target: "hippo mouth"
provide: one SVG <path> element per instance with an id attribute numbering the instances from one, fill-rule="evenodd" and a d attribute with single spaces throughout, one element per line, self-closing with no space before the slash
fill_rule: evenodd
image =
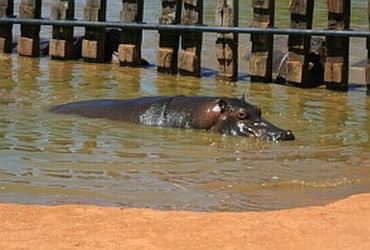
<path id="1" fill-rule="evenodd" d="M 253 138 L 261 139 L 269 141 L 277 141 L 294 140 L 295 138 L 294 134 L 289 130 L 284 130 L 274 126 L 274 125 L 264 122 L 260 122 L 262 123 L 255 123 L 254 126 L 248 126 L 245 124 L 239 124 L 238 127 L 239 135 L 242 135 Z"/>
<path id="2" fill-rule="evenodd" d="M 293 140 L 295 139 L 294 134 L 289 130 L 282 132 L 275 133 L 277 132 L 267 133 L 266 133 L 259 137 L 265 139 L 269 141 L 278 141 Z"/>
<path id="3" fill-rule="evenodd" d="M 270 141 L 276 141 L 293 140 L 295 139 L 294 134 L 289 130 L 282 132 L 268 132 L 256 131 L 250 128 L 248 128 L 247 131 L 247 133 L 243 133 L 248 137 L 255 138 Z"/>

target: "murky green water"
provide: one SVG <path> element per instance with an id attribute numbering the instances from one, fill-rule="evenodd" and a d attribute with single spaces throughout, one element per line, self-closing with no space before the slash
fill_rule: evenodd
<path id="1" fill-rule="evenodd" d="M 145 69 L 131 69 L 108 64 L 104 65 L 91 64 L 77 61 L 69 62 L 52 61 L 47 58 L 34 59 L 15 56 L 0 56 L 0 202 L 59 204 L 72 202 L 134 207 L 149 207 L 163 209 L 220 210 L 239 211 L 248 210 L 275 209 L 327 202 L 355 193 L 370 191 L 370 154 L 369 149 L 370 123 L 368 119 L 370 111 L 370 100 L 366 95 L 365 85 L 352 85 L 349 93 L 333 93 L 324 89 L 304 90 L 276 85 L 251 84 L 246 76 L 246 62 L 240 63 L 241 78 L 234 86 L 215 81 L 214 44 L 215 36 L 208 34 L 204 36 L 203 75 L 201 79 L 157 74 L 155 66 Z M 154 128 L 125 123 L 50 114 L 46 109 L 53 104 L 96 98 L 127 98 L 151 95 L 174 95 L 178 94 L 240 96 L 245 93 L 249 101 L 261 107 L 265 117 L 280 127 L 292 129 L 297 139 L 292 142 L 273 143 L 244 138 L 226 137 L 199 131 Z M 143 55 L 149 61 L 154 63 L 158 41 L 157 32 L 145 32 Z M 147 1 L 145 8 L 147 21 L 155 21 L 158 16 L 159 4 L 155 1 Z M 352 58 L 361 59 L 366 44 L 360 39 L 353 41 Z M 249 4 L 241 6 L 242 26 L 250 23 L 251 11 Z M 283 8 L 287 1 L 280 1 L 277 22 L 283 26 L 287 24 L 286 13 Z M 211 23 L 214 16 L 213 2 L 205 1 L 205 21 Z M 109 20 L 117 20 L 120 4 L 109 1 Z M 366 3 L 352 0 L 355 18 L 365 11 Z M 315 22 L 325 25 L 324 2 L 317 5 L 318 18 Z M 250 46 L 248 38 L 241 36 L 241 56 Z M 366 27 L 367 16 L 363 14 L 364 20 L 355 20 L 356 27 Z M 351 77 L 356 80 L 363 71 L 353 71 Z M 77 6 L 76 15 L 81 15 L 81 6 Z M 48 36 L 48 28 L 42 30 L 43 36 Z"/>

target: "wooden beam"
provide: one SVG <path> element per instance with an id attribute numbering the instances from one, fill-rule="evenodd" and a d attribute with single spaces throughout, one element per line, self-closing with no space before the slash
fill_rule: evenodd
<path id="1" fill-rule="evenodd" d="M 40 25 L 31 25 L 21 24 L 21 35 L 18 42 L 17 49 L 19 55 L 24 56 L 34 57 L 38 57 L 40 53 L 39 44 L 40 39 L 39 36 L 40 29 Z M 19 9 L 19 17 L 22 18 L 41 19 L 41 14 L 42 0 L 22 0 Z"/>
<path id="2" fill-rule="evenodd" d="M 311 36 L 297 35 L 290 35 L 288 41 L 288 49 L 289 51 L 287 60 L 286 71 L 286 77 L 287 83 L 295 86 L 302 87 L 306 87 L 311 84 L 308 80 L 309 74 L 309 54 L 310 50 Z M 314 0 L 292 0 L 289 5 L 291 16 L 291 28 L 298 29 L 312 29 L 313 15 Z"/>
<path id="3" fill-rule="evenodd" d="M 366 70 L 366 74 L 367 90 L 367 94 L 370 95 L 370 38 L 367 38 L 367 42 L 368 58 Z M 370 0 L 368 0 L 368 15 L 369 29 L 370 31 Z"/>
<path id="4" fill-rule="evenodd" d="M 325 70 L 324 75 L 324 80 L 326 84 L 327 89 L 333 90 L 348 91 L 349 58 L 349 37 L 338 37 L 326 36 L 326 42 L 327 54 L 326 61 L 324 66 Z M 345 30 L 350 28 L 350 16 L 351 0 L 327 0 L 328 14 L 328 29 L 333 30 Z"/>
<path id="5" fill-rule="evenodd" d="M 248 72 L 251 78 L 251 82 L 272 82 L 272 69 L 273 47 L 274 44 L 273 39 L 273 34 L 251 34 L 252 48 L 252 54 L 249 63 L 249 68 Z M 253 18 L 252 27 L 261 28 L 269 28 L 274 26 L 275 12 L 275 0 L 253 0 L 253 11 L 254 13 Z"/>
<path id="6" fill-rule="evenodd" d="M 60 59 L 65 60 L 73 58 L 73 27 L 53 25 L 52 30 L 52 37 L 50 41 L 49 54 L 52 59 Z M 74 0 L 57 0 L 52 3 L 51 8 L 51 14 L 50 16 L 51 20 L 74 20 Z"/>
<path id="7" fill-rule="evenodd" d="M 163 31 L 159 31 L 160 36 L 159 41 L 159 48 L 157 54 L 157 58 L 158 72 L 174 74 L 178 73 L 178 60 L 179 38 L 179 34 L 176 32 Z M 171 24 L 179 24 L 181 17 L 181 0 L 162 0 L 162 14 L 159 19 L 159 23 L 164 25 Z"/>
<path id="8" fill-rule="evenodd" d="M 105 62 L 105 28 L 91 28 L 86 27 L 85 31 L 85 35 L 82 44 L 82 56 L 85 61 L 92 62 Z M 84 8 L 84 21 L 106 21 L 106 0 L 87 0 L 86 5 Z"/>
<path id="9" fill-rule="evenodd" d="M 180 74 L 193 76 L 200 77 L 201 60 L 202 38 L 202 33 L 194 32 L 183 33 L 181 40 L 181 49 L 179 53 L 179 60 L 178 65 Z M 181 25 L 201 25 L 203 22 L 203 0 L 182 0 L 182 6 Z"/>
<path id="10" fill-rule="evenodd" d="M 216 42 L 216 54 L 218 70 L 216 77 L 216 79 L 231 82 L 237 81 L 238 73 L 238 33 L 227 33 L 229 34 L 220 33 Z M 218 0 L 216 7 L 216 26 L 233 27 L 238 27 L 238 0 Z"/>
<path id="11" fill-rule="evenodd" d="M 141 66 L 141 56 L 142 34 L 142 30 L 137 30 L 123 29 L 122 32 L 121 42 L 118 48 L 118 57 L 121 66 Z M 143 10 L 144 4 L 143 0 L 122 0 L 123 8 L 120 17 L 120 22 L 142 22 L 143 18 Z"/>
<path id="12" fill-rule="evenodd" d="M 0 54 L 5 53 L 11 53 L 12 51 L 12 29 L 13 25 L 11 24 L 0 24 Z M 12 0 L 0 0 L 0 18 L 3 17 L 8 17 L 13 16 L 14 8 L 14 1 Z"/>

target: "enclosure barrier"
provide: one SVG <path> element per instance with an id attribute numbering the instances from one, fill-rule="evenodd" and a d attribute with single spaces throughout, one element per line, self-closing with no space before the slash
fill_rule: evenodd
<path id="1" fill-rule="evenodd" d="M 304 86 L 308 84 L 309 64 L 310 40 L 310 36 L 294 35 L 289 35 L 288 44 L 288 53 L 286 69 L 286 78 L 287 82 L 293 85 L 300 85 Z M 291 17 L 290 15 L 292 29 L 312 29 L 314 0 L 309 0 L 303 1 L 295 0 L 291 2 L 290 9 Z"/>
<path id="2" fill-rule="evenodd" d="M 122 9 L 120 13 L 120 22 L 106 22 L 107 0 L 87 0 L 83 12 L 83 21 L 74 19 L 74 0 L 57 0 L 52 4 L 50 19 L 41 19 L 42 0 L 22 0 L 19 9 L 19 18 L 14 17 L 14 0 L 0 0 L 0 53 L 12 53 L 12 28 L 14 24 L 20 24 L 21 32 L 17 47 L 18 55 L 35 57 L 39 56 L 39 34 L 41 25 L 53 25 L 49 53 L 52 59 L 73 59 L 73 27 L 85 27 L 85 33 L 82 43 L 82 56 L 86 62 L 104 62 L 109 55 L 105 55 L 106 39 L 105 28 L 120 28 L 121 32 L 118 43 L 118 58 L 120 65 L 131 66 L 141 66 L 141 54 L 142 30 L 159 30 L 159 46 L 157 54 L 157 66 L 159 72 L 200 76 L 202 37 L 203 32 L 219 33 L 215 43 L 217 63 L 217 79 L 236 82 L 238 69 L 238 34 L 243 33 L 251 34 L 252 48 L 248 71 L 252 81 L 272 82 L 273 39 L 275 34 L 288 35 L 288 51 L 285 76 L 288 84 L 306 88 L 309 68 L 309 56 L 311 36 L 322 36 L 326 38 L 326 56 L 324 66 L 324 80 L 328 89 L 337 90 L 348 90 L 349 37 L 358 37 L 367 38 L 368 62 L 366 69 L 366 79 L 369 93 L 370 85 L 370 34 L 369 30 L 350 30 L 350 0 L 327 0 L 328 18 L 328 30 L 312 29 L 314 0 L 290 0 L 289 6 L 291 25 L 289 29 L 274 28 L 275 0 L 252 0 L 253 20 L 251 27 L 238 27 L 238 0 L 218 0 L 216 6 L 216 26 L 203 25 L 203 0 L 162 0 L 162 13 L 158 23 L 143 23 L 144 0 L 122 0 Z M 369 26 L 370 30 L 370 1 L 369 1 Z"/>
<path id="3" fill-rule="evenodd" d="M 238 73 L 238 33 L 220 33 L 216 41 L 216 56 L 217 60 L 218 72 L 215 78 L 225 81 L 236 81 Z M 224 27 L 234 27 L 238 26 L 238 0 L 229 0 L 225 1 L 218 1 L 216 7 L 216 25 Z"/>
<path id="4" fill-rule="evenodd" d="M 179 38 L 179 33 L 171 31 L 165 31 L 161 30 L 163 31 L 159 31 L 159 48 L 157 54 L 157 62 L 158 72 L 174 74 L 178 73 L 178 60 Z M 158 21 L 162 25 L 176 25 L 180 23 L 181 17 L 181 5 L 180 1 L 164 0 L 162 3 L 162 14 Z"/>
<path id="5" fill-rule="evenodd" d="M 64 59 L 66 60 L 73 59 L 73 27 L 68 27 L 64 26 L 54 25 L 52 29 L 52 37 L 50 42 L 50 46 L 49 53 L 52 59 Z M 50 18 L 52 20 L 74 20 L 74 0 L 68 0 L 66 1 L 56 1 L 52 4 Z"/>
<path id="6" fill-rule="evenodd" d="M 343 37 L 337 38 L 330 36 L 326 36 L 327 50 L 327 55 L 325 65 L 324 76 L 324 80 L 326 84 L 329 89 L 346 90 L 348 85 L 349 53 L 349 37 Z M 333 30 L 348 30 L 350 27 L 350 10 L 351 8 L 350 1 L 346 0 L 328 0 L 328 29 Z M 369 11 L 370 14 L 370 8 Z M 369 21 L 370 24 L 370 18 Z"/>
<path id="7" fill-rule="evenodd" d="M 252 53 L 249 64 L 249 73 L 251 81 L 272 82 L 272 68 L 273 46 L 273 33 L 251 33 L 252 49 Z M 268 1 L 253 1 L 253 5 L 254 15 L 252 25 L 252 27 L 263 29 L 274 27 L 275 9 L 274 4 L 274 0 L 270 0 Z"/>

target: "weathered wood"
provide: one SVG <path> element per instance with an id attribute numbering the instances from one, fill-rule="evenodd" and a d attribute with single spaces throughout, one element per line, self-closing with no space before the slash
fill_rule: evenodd
<path id="1" fill-rule="evenodd" d="M 252 54 L 249 63 L 249 69 L 248 71 L 252 82 L 272 82 L 272 69 L 273 47 L 273 34 L 251 34 L 252 48 Z M 254 16 L 252 26 L 258 28 L 266 28 L 274 26 L 275 10 L 274 0 L 253 0 L 253 6 Z"/>
<path id="2" fill-rule="evenodd" d="M 202 42 L 202 33 L 189 32 L 182 34 L 181 42 L 181 49 L 179 53 L 179 59 L 178 66 L 180 74 L 194 76 L 199 77 L 200 75 L 201 56 Z M 203 22 L 203 0 L 182 0 L 182 6 L 181 25 L 201 25 Z"/>
<path id="3" fill-rule="evenodd" d="M 334 0 L 329 1 L 331 0 L 327 1 L 327 6 L 329 14 L 330 13 L 335 13 L 339 14 L 343 13 L 344 1 L 338 0 L 336 0 L 332 1 Z M 344 0 L 347 1 L 349 0 Z"/>
<path id="4" fill-rule="evenodd" d="M 73 27 L 63 26 L 54 25 L 52 29 L 52 37 L 50 41 L 49 54 L 52 59 L 60 59 L 65 60 L 73 58 Z M 50 18 L 53 20 L 74 20 L 74 0 L 57 0 L 52 3 L 51 7 L 51 11 Z"/>
<path id="5" fill-rule="evenodd" d="M 178 73 L 178 60 L 179 40 L 180 38 L 178 32 L 159 31 L 159 48 L 157 54 L 157 68 L 158 72 L 174 74 Z M 164 25 L 173 24 L 179 24 L 181 16 L 181 0 L 162 0 L 162 14 L 159 19 L 159 23 Z"/>
<path id="6" fill-rule="evenodd" d="M 367 38 L 367 42 L 368 58 L 366 70 L 366 74 L 367 90 L 367 94 L 370 95 L 370 38 Z M 368 0 L 368 13 L 369 29 L 370 31 L 370 0 Z"/>
<path id="7" fill-rule="evenodd" d="M 311 38 L 310 36 L 296 35 L 290 35 L 288 41 L 288 50 L 289 50 L 286 67 L 286 77 L 287 83 L 295 86 L 302 87 L 306 87 L 310 84 L 308 80 L 309 75 L 309 60 L 310 42 Z M 313 14 L 314 0 L 291 0 L 290 2 L 291 24 L 291 28 L 296 29 L 312 29 Z"/>
<path id="8" fill-rule="evenodd" d="M 289 9 L 291 14 L 295 14 L 303 16 L 305 16 L 310 13 L 307 12 L 308 9 L 309 1 L 305 0 L 291 0 L 289 4 Z"/>
<path id="9" fill-rule="evenodd" d="M 17 49 L 19 55 L 23 56 L 36 57 L 40 55 L 39 47 L 39 43 L 40 37 L 39 39 L 40 25 L 31 25 L 21 24 L 21 35 L 18 42 Z M 28 18 L 41 19 L 41 14 L 42 0 L 22 0 L 19 9 L 19 18 Z"/>
<path id="10" fill-rule="evenodd" d="M 105 62 L 105 28 L 90 28 L 86 27 L 85 31 L 85 35 L 82 44 L 82 56 L 85 61 L 92 62 Z M 106 21 L 106 0 L 87 0 L 84 9 L 84 21 Z"/>
<path id="11" fill-rule="evenodd" d="M 142 30 L 123 29 L 122 32 L 121 42 L 118 49 L 118 57 L 121 66 L 141 66 L 141 54 L 142 34 Z M 143 9 L 144 5 L 143 0 L 122 0 L 123 8 L 120 15 L 120 22 L 142 22 L 143 18 Z"/>
<path id="12" fill-rule="evenodd" d="M 233 33 L 225 34 L 223 33 L 218 35 L 218 39 L 216 41 L 216 52 L 218 71 L 216 77 L 216 79 L 233 82 L 237 80 L 238 74 L 238 33 Z M 233 27 L 238 27 L 238 0 L 218 0 L 216 7 L 216 26 Z"/>
<path id="13" fill-rule="evenodd" d="M 13 25 L 11 24 L 0 24 L 0 54 L 3 53 L 11 53 L 12 51 L 12 29 Z M 0 18 L 3 17 L 8 17 L 13 16 L 14 1 L 12 0 L 0 0 Z"/>
<path id="14" fill-rule="evenodd" d="M 324 80 L 326 84 L 327 89 L 344 91 L 348 91 L 349 57 L 349 38 L 327 36 L 326 41 L 327 55 L 324 67 Z M 351 4 L 350 0 L 327 0 L 328 14 L 328 29 L 335 30 L 342 30 L 350 28 L 350 12 Z"/>

